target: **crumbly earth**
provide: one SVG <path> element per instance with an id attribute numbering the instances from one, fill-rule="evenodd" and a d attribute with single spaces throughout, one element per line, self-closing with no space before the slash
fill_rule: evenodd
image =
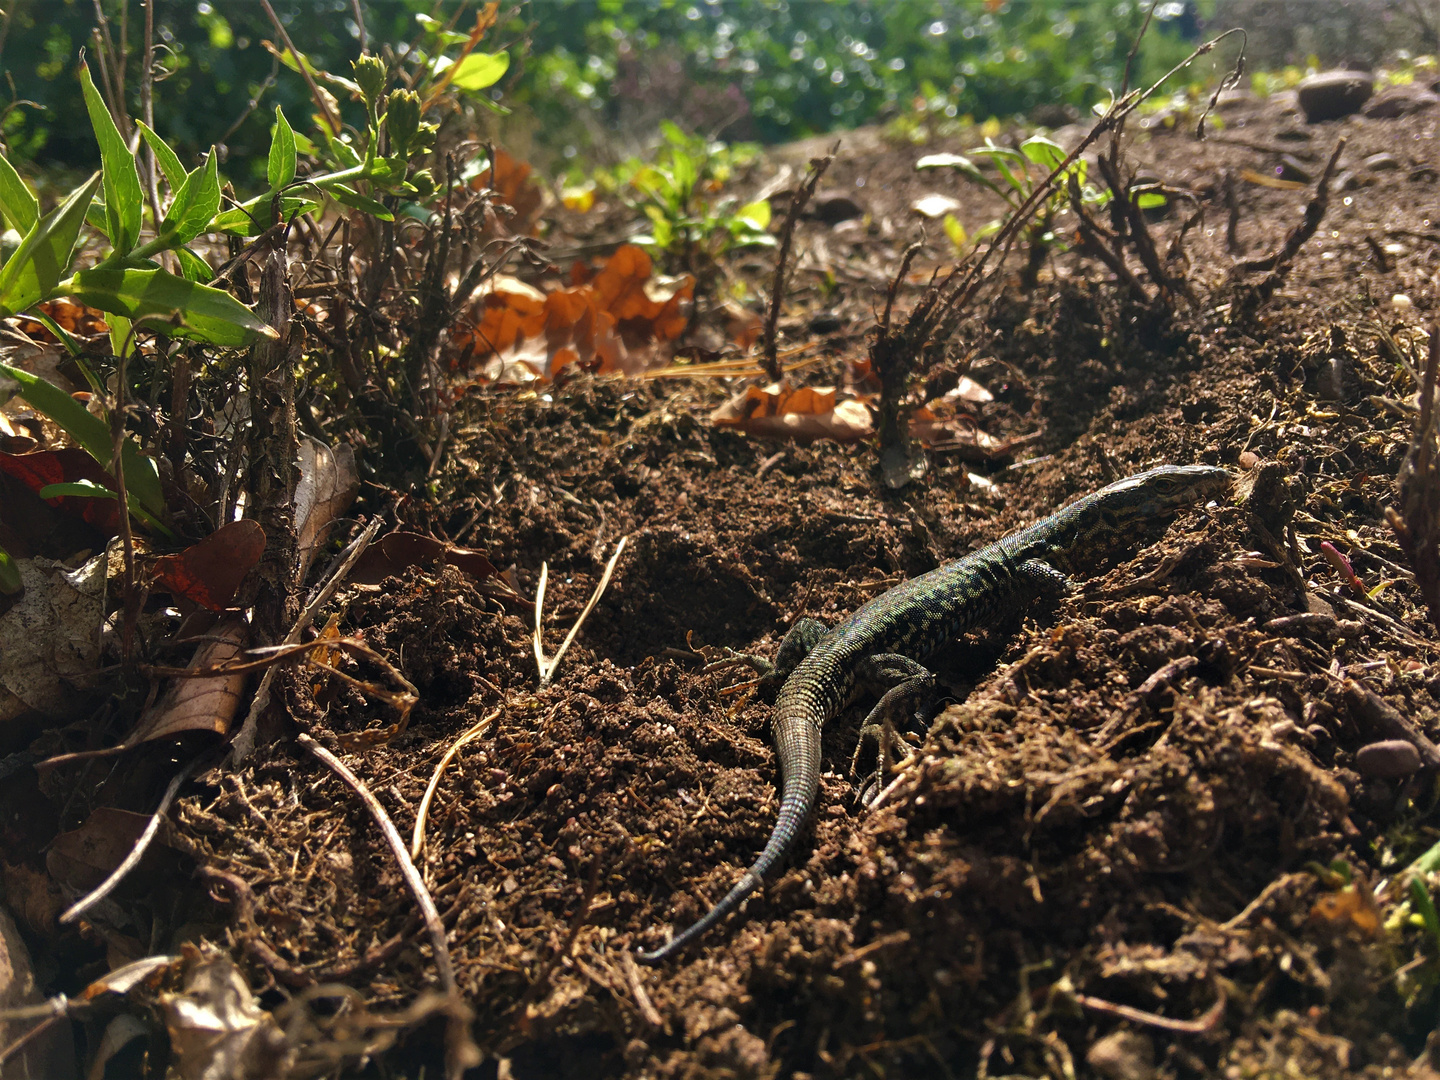
<path id="1" fill-rule="evenodd" d="M 478 721 L 489 721 L 445 768 L 428 815 L 421 868 L 439 907 L 489 1077 L 1041 1076 L 1130 1077 L 1430 1075 L 1440 943 L 1411 922 L 1384 924 L 1406 897 L 1395 876 L 1437 840 L 1433 776 L 1362 777 L 1355 753 L 1380 737 L 1341 692 L 1353 678 L 1440 738 L 1439 641 L 1384 515 L 1413 426 L 1418 332 L 1437 316 L 1440 194 L 1433 154 L 1440 113 L 1307 125 L 1272 102 L 1240 102 L 1206 143 L 1189 122 L 1132 129 L 1126 160 L 1194 198 L 1204 217 L 1182 239 L 1191 298 L 1140 308 L 1099 262 L 1056 250 L 1027 291 L 1009 269 L 957 333 L 956 352 L 995 400 L 969 408 L 977 427 L 1002 440 L 1031 437 L 1005 454 L 935 452 L 922 479 L 898 491 L 882 485 L 874 446 L 766 441 L 712 426 L 707 415 L 735 389 L 712 381 L 577 378 L 538 390 L 474 389 L 460 401 L 439 482 L 397 512 L 405 526 L 485 551 L 529 598 L 548 563 L 543 640 L 552 652 L 583 609 L 620 537 L 630 538 L 610 583 L 547 688 L 538 689 L 530 610 L 505 607 L 455 568 L 412 567 L 401 577 L 341 591 L 332 610 L 417 686 L 420 700 L 402 736 L 344 756 L 407 835 L 439 758 Z M 786 870 L 694 949 L 653 969 L 633 959 L 703 913 L 754 859 L 775 821 L 777 775 L 765 701 L 729 690 L 738 672 L 706 672 L 695 647 L 770 652 L 798 616 L 834 620 L 896 583 L 1002 535 L 1115 478 L 1164 462 L 1226 464 L 1245 477 L 1237 499 L 1188 512 L 1074 573 L 1074 594 L 954 643 L 931 663 L 952 701 L 890 776 L 878 809 L 861 808 L 850 766 L 864 699 L 826 726 L 820 806 Z M 254 903 L 243 919 L 226 892 L 178 872 L 156 936 L 203 938 L 231 951 L 266 1007 L 277 1007 L 307 980 L 353 986 L 373 1012 L 403 1009 L 435 982 L 434 961 L 412 898 L 370 818 L 335 776 L 286 738 L 235 770 L 206 773 L 173 815 L 188 858 L 243 881 Z M 932 190 L 956 195 L 971 231 L 999 212 L 995 198 L 912 164 L 919 155 L 979 141 L 912 147 L 848 138 L 822 188 L 856 198 L 868 216 L 839 226 L 807 219 L 796 236 L 802 257 L 782 328 L 800 345 L 822 312 L 840 326 L 805 382 L 843 381 L 915 228 L 911 200 Z M 1264 187 L 1284 151 L 1319 171 L 1339 137 L 1352 178 L 1271 296 L 1230 266 L 1278 247 L 1314 190 Z M 293 719 L 323 743 L 394 719 L 358 691 L 303 687 Z M 438 1076 L 444 1025 L 411 1026 L 377 1063 L 345 1065 L 353 1075 Z M 897 303 L 911 305 L 949 243 L 936 227 Z M 1327 540 L 1348 556 L 1373 598 L 1353 593 L 1320 551 Z M 1162 253 L 1193 211 L 1185 201 L 1153 227 Z M 761 260 L 742 255 L 727 271 L 764 285 Z M 1237 204 L 1237 251 L 1227 250 L 1226 176 Z M 362 512 L 385 512 L 394 496 L 371 488 Z M 773 157 L 749 181 L 757 189 L 778 167 Z"/>

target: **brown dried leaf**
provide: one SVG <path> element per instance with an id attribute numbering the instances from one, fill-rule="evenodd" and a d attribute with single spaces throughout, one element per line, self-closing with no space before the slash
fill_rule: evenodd
<path id="1" fill-rule="evenodd" d="M 154 588 L 191 601 L 211 611 L 221 611 L 230 603 L 244 578 L 259 561 L 264 551 L 266 540 L 263 528 L 253 520 L 243 519 L 225 524 L 208 537 L 177 554 L 162 556 L 155 560 L 153 570 Z"/>
<path id="2" fill-rule="evenodd" d="M 302 579 L 327 526 L 350 506 L 359 490 L 359 480 L 352 447 L 343 443 L 333 449 L 312 438 L 304 438 L 299 445 L 299 476 L 295 496 L 295 524 Z"/>
<path id="3" fill-rule="evenodd" d="M 241 704 L 248 675 L 242 673 L 222 676 L 173 678 L 164 692 L 144 714 L 123 745 L 130 746 L 188 731 L 209 731 L 223 736 L 228 733 Z M 189 666 L 190 670 L 201 670 L 232 663 L 239 659 L 248 645 L 249 627 L 242 616 L 235 614 L 227 617 L 214 627 L 197 649 Z"/>

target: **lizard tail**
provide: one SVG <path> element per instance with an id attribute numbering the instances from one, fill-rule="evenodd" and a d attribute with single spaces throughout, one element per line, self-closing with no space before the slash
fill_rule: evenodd
<path id="1" fill-rule="evenodd" d="M 776 825 L 762 853 L 728 894 L 699 920 L 656 950 L 637 954 L 644 963 L 658 963 L 673 955 L 695 940 L 739 907 L 743 901 L 760 887 L 764 878 L 785 856 L 814 805 L 818 791 L 820 760 L 820 742 L 817 730 L 814 739 L 798 739 L 799 760 L 787 770 L 782 782 L 782 799 Z"/>

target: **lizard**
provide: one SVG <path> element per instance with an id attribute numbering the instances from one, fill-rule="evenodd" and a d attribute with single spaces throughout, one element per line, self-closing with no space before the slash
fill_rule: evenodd
<path id="1" fill-rule="evenodd" d="M 861 685 L 888 686 L 862 726 L 862 736 L 877 729 L 876 718 L 889 718 L 901 705 L 912 705 L 921 719 L 937 700 L 934 676 L 920 663 L 944 643 L 969 629 L 985 624 L 1002 611 L 1043 595 L 1063 596 L 1071 581 L 1053 562 L 1075 569 L 1089 556 L 1152 521 L 1222 494 L 1233 482 L 1232 474 L 1222 467 L 1166 465 L 1116 481 L 991 544 L 898 585 L 870 601 L 831 628 L 812 618 L 799 619 L 783 639 L 773 664 L 757 656 L 737 657 L 755 668 L 770 685 L 780 685 L 772 723 L 781 775 L 781 799 L 777 822 L 761 854 L 734 887 L 700 919 L 655 950 L 638 952 L 643 963 L 659 963 L 678 952 L 738 908 L 787 854 L 815 805 L 819 788 L 822 725 L 842 709 Z"/>

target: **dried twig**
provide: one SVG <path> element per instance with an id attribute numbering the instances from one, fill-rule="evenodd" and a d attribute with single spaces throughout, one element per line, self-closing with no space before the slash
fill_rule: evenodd
<path id="1" fill-rule="evenodd" d="M 548 686 L 561 659 L 579 631 L 582 625 L 607 587 L 616 564 L 628 541 L 628 535 L 621 538 L 594 592 L 560 647 L 551 659 L 544 655 L 542 629 L 544 596 L 548 579 L 548 563 L 543 563 L 537 590 L 535 606 L 535 627 L 533 641 L 541 688 Z"/>
<path id="2" fill-rule="evenodd" d="M 167 786 L 160 803 L 143 832 L 126 858 L 101 884 L 63 913 L 59 920 L 62 924 L 73 922 L 92 906 L 110 894 L 139 863 L 158 832 L 162 822 L 181 785 L 193 774 L 201 760 L 198 756 L 180 770 Z"/>
<path id="3" fill-rule="evenodd" d="M 337 568 L 328 580 L 311 598 L 305 609 L 290 630 L 282 644 L 286 647 L 298 644 L 301 636 L 311 624 L 320 607 L 330 599 L 346 578 L 355 563 L 368 547 L 381 527 L 382 521 L 377 517 L 353 542 Z M 242 762 L 254 748 L 258 718 L 268 705 L 275 668 L 271 666 L 264 675 L 253 699 L 251 708 L 231 745 L 232 760 Z"/>
<path id="4" fill-rule="evenodd" d="M 795 227 L 801 213 L 807 204 L 820 180 L 832 162 L 841 145 L 838 139 L 827 155 L 810 161 L 810 172 L 791 200 L 781 229 L 769 310 L 764 328 L 762 362 L 768 377 L 773 381 L 779 381 L 781 376 L 776 347 L 776 330 L 785 289 L 786 272 Z"/>
<path id="5" fill-rule="evenodd" d="M 358 776 L 308 734 L 301 733 L 296 741 L 339 776 L 364 803 L 379 827 L 399 866 L 400 870 L 420 909 L 431 941 L 441 986 L 451 1003 L 448 1013 L 449 1030 L 447 1072 L 457 1079 L 465 1068 L 479 1063 L 480 1055 L 468 1032 L 468 1010 L 462 1008 L 445 928 L 432 898 L 406 848 L 398 830 L 384 808 Z"/>
<path id="6" fill-rule="evenodd" d="M 1432 326 L 1429 336 L 1429 351 L 1421 382 L 1419 413 L 1415 432 L 1397 478 L 1397 507 L 1387 508 L 1386 515 L 1409 562 L 1433 624 L 1440 629 L 1440 469 L 1437 465 L 1434 400 L 1440 357 L 1440 326 Z"/>
<path id="7" fill-rule="evenodd" d="M 1292 229 L 1278 249 L 1268 255 L 1237 263 L 1231 271 L 1232 279 L 1246 273 L 1269 271 L 1282 273 L 1306 241 L 1314 235 L 1328 208 L 1329 185 L 1347 141 L 1345 137 L 1340 137 L 1337 142 L 1317 184 L 1315 192 L 1307 206 L 1302 221 Z"/>
<path id="8" fill-rule="evenodd" d="M 1178 1034 L 1200 1035 L 1211 1031 L 1222 1017 L 1228 1000 L 1222 987 L 1216 1001 L 1204 1014 L 1192 1021 L 1176 1020 L 1129 1006 L 1082 994 L 1073 994 L 1074 1001 L 1087 1009 L 1116 1016 L 1126 1020 Z"/>
<path id="9" fill-rule="evenodd" d="M 444 770 L 463 746 L 486 733 L 501 714 L 503 708 L 496 708 L 493 712 L 475 724 L 456 740 L 437 763 L 419 807 L 412 836 L 411 855 L 412 859 L 419 859 L 423 849 L 428 811 Z"/>

